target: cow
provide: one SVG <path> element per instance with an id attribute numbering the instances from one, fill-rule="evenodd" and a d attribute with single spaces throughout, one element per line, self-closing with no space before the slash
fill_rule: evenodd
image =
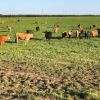
<path id="1" fill-rule="evenodd" d="M 78 29 L 76 32 L 76 37 L 79 38 L 80 38 L 81 33 Z"/>
<path id="2" fill-rule="evenodd" d="M 68 34 L 67 34 L 69 39 L 70 39 L 72 35 L 72 31 L 69 31 Z"/>
<path id="3" fill-rule="evenodd" d="M 44 34 L 45 32 L 45 36 L 46 40 L 50 40 L 52 37 L 52 32 L 50 31 L 45 31 Z"/>
<path id="4" fill-rule="evenodd" d="M 84 31 L 85 38 L 88 38 L 86 39 L 90 38 L 91 34 L 90 35 L 90 31 Z"/>
<path id="5" fill-rule="evenodd" d="M 59 25 L 54 25 L 54 33 L 57 33 L 59 29 Z"/>
<path id="6" fill-rule="evenodd" d="M 93 28 L 96 28 L 96 25 L 93 25 Z"/>
<path id="7" fill-rule="evenodd" d="M 39 30 L 40 32 L 40 27 L 38 25 L 36 28 L 37 33 Z"/>
<path id="8" fill-rule="evenodd" d="M 65 30 L 62 34 L 62 38 L 67 37 L 67 32 Z"/>
<path id="9" fill-rule="evenodd" d="M 78 24 L 78 28 L 81 28 L 81 26 L 82 25 Z"/>
<path id="10" fill-rule="evenodd" d="M 0 47 L 2 47 L 3 43 L 6 41 L 10 40 L 10 36 L 8 35 L 0 35 Z"/>
<path id="11" fill-rule="evenodd" d="M 98 31 L 97 30 L 93 30 L 90 32 L 91 36 L 95 37 L 98 36 Z"/>
<path id="12" fill-rule="evenodd" d="M 79 38 L 80 38 L 81 34 L 84 33 L 83 29 L 80 29 L 76 31 L 76 37 Z"/>
<path id="13" fill-rule="evenodd" d="M 11 32 L 12 31 L 12 27 L 11 26 L 7 26 L 8 32 Z"/>
<path id="14" fill-rule="evenodd" d="M 21 33 L 15 33 L 16 37 L 16 42 L 18 46 L 18 39 L 25 40 L 25 46 L 27 41 L 28 42 L 30 39 L 31 38 L 33 37 L 33 34 Z"/>

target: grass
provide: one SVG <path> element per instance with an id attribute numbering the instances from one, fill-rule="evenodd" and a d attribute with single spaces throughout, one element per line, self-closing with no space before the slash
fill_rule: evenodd
<path id="1" fill-rule="evenodd" d="M 93 89 L 96 94 L 99 91 L 100 87 L 99 83 L 100 73 L 99 75 L 100 69 L 100 39 L 99 37 L 88 39 L 83 39 L 85 38 L 79 39 L 74 38 L 72 39 L 53 39 L 49 41 L 46 41 L 44 37 L 43 31 L 48 30 L 52 31 L 52 28 L 54 24 L 59 24 L 60 28 L 58 33 L 53 33 L 53 37 L 61 36 L 61 33 L 66 30 L 72 30 L 73 32 L 73 37 L 75 34 L 75 28 L 76 30 L 78 24 L 81 24 L 85 30 L 89 30 L 89 26 L 95 24 L 99 27 L 100 23 L 100 17 L 32 17 L 28 18 L 24 17 L 20 17 L 18 18 L 0 18 L 0 22 L 4 21 L 5 22 L 0 24 L 0 34 L 8 34 L 11 36 L 11 40 L 3 45 L 3 48 L 0 48 L 0 88 L 2 92 L 0 93 L 4 94 L 8 91 L 6 90 L 13 90 L 10 94 L 14 93 L 12 94 L 18 95 L 17 91 L 24 88 L 28 91 L 30 91 L 31 90 L 33 94 L 42 92 L 43 90 L 43 94 L 47 94 L 47 97 L 54 94 L 55 95 L 64 98 L 71 98 L 69 99 L 77 98 L 81 98 L 81 91 Z M 15 42 L 14 44 L 15 38 L 15 32 L 24 32 L 28 29 L 30 29 L 34 31 L 34 38 L 30 40 L 28 44 L 25 47 L 24 42 L 25 41 L 20 41 L 18 47 Z M 89 95 L 89 94 L 89 92 L 83 92 L 83 98 L 88 100 L 87 98 L 95 100 L 99 98 L 99 94 L 98 93 L 97 97 L 90 95 L 95 95 L 93 94 Z M 41 31 L 37 32 L 35 32 L 35 28 L 36 26 L 35 22 L 37 21 L 40 27 Z M 6 28 L 7 24 L 13 27 L 13 32 L 9 33 Z M 5 97 L 6 99 L 6 96 L 2 94 L 0 98 Z M 17 19 L 20 19 L 20 22 L 17 22 Z M 84 93 L 88 94 L 88 95 L 84 95 L 86 94 Z M 41 96 L 41 100 L 43 99 Z M 22 83 L 23 80 L 23 85 Z M 67 87 L 67 92 L 66 90 Z"/>

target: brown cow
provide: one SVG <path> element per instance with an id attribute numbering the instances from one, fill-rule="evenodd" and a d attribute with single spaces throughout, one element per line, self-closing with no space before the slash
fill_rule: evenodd
<path id="1" fill-rule="evenodd" d="M 10 40 L 10 36 L 8 35 L 0 35 L 0 47 L 2 47 L 3 43 L 6 41 Z"/>
<path id="2" fill-rule="evenodd" d="M 33 37 L 33 34 L 21 33 L 15 33 L 16 37 L 16 41 L 18 46 L 18 39 L 24 40 L 27 41 L 27 43 L 30 39 L 31 38 Z M 26 44 L 26 43 L 25 41 L 25 46 Z"/>

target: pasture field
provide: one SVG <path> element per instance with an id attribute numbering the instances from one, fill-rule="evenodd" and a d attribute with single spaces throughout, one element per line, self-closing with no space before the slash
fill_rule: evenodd
<path id="1" fill-rule="evenodd" d="M 61 39 L 61 33 L 64 31 L 72 30 L 73 36 L 75 36 L 75 32 L 78 24 L 82 24 L 81 25 L 85 30 L 89 30 L 90 25 L 96 24 L 99 28 L 100 22 L 100 17 L 10 17 L 2 17 L 4 18 L 0 18 L 0 35 L 3 34 L 7 34 L 11 36 L 11 40 L 5 43 L 4 44 L 2 48 L 0 48 L 0 100 L 100 100 L 100 37 L 98 37 L 87 39 L 83 38 L 79 39 L 73 38 L 69 40 L 68 38 Z M 27 45 L 24 45 L 24 41 L 22 40 L 19 41 L 19 45 L 17 46 L 15 42 L 15 33 L 18 32 L 26 32 L 26 30 L 32 30 L 34 31 L 34 35 Z M 47 30 L 49 31 L 53 31 L 52 27 L 53 27 L 54 24 L 58 24 L 60 28 L 58 33 L 53 33 L 54 38 L 49 41 L 46 41 L 44 37 L 44 33 L 43 32 Z M 37 22 L 40 27 L 40 31 L 38 32 L 35 31 L 36 23 Z M 12 32 L 7 32 L 7 25 L 11 26 L 12 28 Z M 19 18 L 20 22 L 17 21 Z"/>

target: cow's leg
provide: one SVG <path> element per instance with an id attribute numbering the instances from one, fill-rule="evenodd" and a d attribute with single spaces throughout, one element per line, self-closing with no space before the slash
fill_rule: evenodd
<path id="1" fill-rule="evenodd" d="M 3 42 L 0 42 L 0 48 L 2 48 Z"/>
<path id="2" fill-rule="evenodd" d="M 17 44 L 18 46 L 18 37 L 16 35 L 16 40 L 15 41 Z"/>

